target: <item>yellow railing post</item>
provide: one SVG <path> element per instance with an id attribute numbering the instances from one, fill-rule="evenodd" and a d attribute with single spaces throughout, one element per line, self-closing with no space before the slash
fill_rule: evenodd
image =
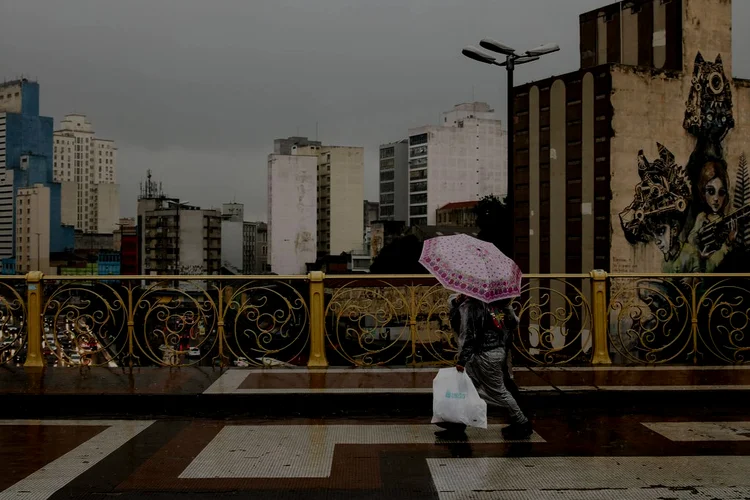
<path id="1" fill-rule="evenodd" d="M 43 368 L 45 365 L 42 353 L 43 323 L 42 313 L 43 293 L 42 284 L 43 274 L 37 270 L 26 274 L 27 290 L 27 356 L 23 367 L 35 369 Z"/>
<path id="2" fill-rule="evenodd" d="M 612 365 L 609 353 L 608 336 L 608 314 L 607 291 L 607 280 L 608 276 L 606 272 L 602 270 L 594 270 L 590 272 L 591 282 L 592 314 L 593 329 L 592 342 L 593 355 L 591 364 L 598 365 Z"/>
<path id="3" fill-rule="evenodd" d="M 314 271 L 309 274 L 309 303 L 310 325 L 310 351 L 308 367 L 328 367 L 325 349 L 325 328 L 324 273 L 319 271 Z"/>

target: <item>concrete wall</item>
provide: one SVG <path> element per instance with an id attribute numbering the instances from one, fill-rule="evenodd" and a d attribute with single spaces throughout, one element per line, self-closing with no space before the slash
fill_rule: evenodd
<path id="1" fill-rule="evenodd" d="M 204 242 L 204 211 L 200 210 L 180 210 L 179 233 L 179 252 L 180 274 L 206 274 L 204 254 L 206 250 Z"/>
<path id="2" fill-rule="evenodd" d="M 98 184 L 94 185 L 95 189 L 96 207 L 96 224 L 97 232 L 109 234 L 114 232 L 118 227 L 120 216 L 119 185 L 110 183 Z"/>
<path id="3" fill-rule="evenodd" d="M 306 272 L 306 264 L 316 260 L 317 242 L 316 235 L 317 213 L 317 173 L 318 157 L 311 155 L 296 155 L 292 156 L 271 154 L 268 160 L 268 190 L 269 252 L 272 273 L 281 274 L 302 274 Z M 356 213 L 361 221 L 361 201 Z M 357 231 L 358 238 L 362 231 Z"/>
<path id="4" fill-rule="evenodd" d="M 222 220 L 221 259 L 222 265 L 238 273 L 243 273 L 243 232 L 244 224 L 242 220 Z"/>
<path id="5" fill-rule="evenodd" d="M 330 154 L 330 247 L 329 254 L 335 255 L 361 248 L 363 243 L 364 224 L 362 210 L 364 199 L 364 149 L 360 147 L 333 147 L 321 149 L 320 160 L 325 161 L 324 155 Z"/>

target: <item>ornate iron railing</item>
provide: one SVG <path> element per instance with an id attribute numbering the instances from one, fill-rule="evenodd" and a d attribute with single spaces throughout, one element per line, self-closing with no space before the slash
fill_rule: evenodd
<path id="1" fill-rule="evenodd" d="M 305 276 L 46 276 L 0 277 L 0 364 L 131 367 L 136 366 L 365 366 L 384 365 L 435 366 L 455 364 L 458 352 L 457 339 L 449 323 L 448 292 L 429 276 L 328 276 L 317 271 Z M 515 362 L 536 365 L 700 363 L 746 363 L 750 339 L 744 332 L 750 328 L 750 275 L 626 275 L 595 271 L 589 274 L 526 275 L 521 296 L 512 302 L 521 322 L 513 340 Z"/>
<path id="2" fill-rule="evenodd" d="M 655 364 L 676 363 L 698 363 L 707 364 L 748 362 L 750 347 L 750 275 L 693 274 L 675 275 L 667 274 L 633 275 L 611 275 L 609 333 L 614 358 L 617 363 Z"/>

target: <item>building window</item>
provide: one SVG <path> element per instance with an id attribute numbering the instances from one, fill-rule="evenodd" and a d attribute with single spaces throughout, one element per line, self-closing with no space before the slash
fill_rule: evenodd
<path id="1" fill-rule="evenodd" d="M 427 146 L 419 146 L 421 147 L 411 148 L 410 151 L 410 156 L 411 158 L 419 156 L 423 156 L 427 154 Z"/>
<path id="2" fill-rule="evenodd" d="M 416 218 L 411 218 L 410 223 L 414 226 L 427 225 L 427 218 L 425 217 L 414 217 Z"/>
<path id="3" fill-rule="evenodd" d="M 409 172 L 410 176 L 410 180 L 419 180 L 426 179 L 427 177 L 427 171 L 426 169 L 423 169 L 419 170 L 413 170 Z"/>
<path id="4" fill-rule="evenodd" d="M 380 174 L 380 180 L 381 182 L 394 180 L 395 173 L 392 169 L 387 171 L 381 171 Z"/>
<path id="5" fill-rule="evenodd" d="M 413 204 L 422 204 L 427 203 L 427 195 L 428 194 L 425 193 L 421 194 L 416 194 L 410 195 L 410 203 Z"/>
<path id="6" fill-rule="evenodd" d="M 410 137 L 409 142 L 410 146 L 413 146 L 422 144 L 426 144 L 428 141 L 428 137 L 426 133 Z"/>
<path id="7" fill-rule="evenodd" d="M 427 191 L 427 182 L 425 181 L 421 181 L 419 182 L 411 183 L 410 186 L 410 191 L 411 193 Z"/>
<path id="8" fill-rule="evenodd" d="M 380 209 L 380 216 L 383 217 L 390 217 L 394 215 L 394 207 L 392 206 L 381 206 Z"/>
<path id="9" fill-rule="evenodd" d="M 395 191 L 394 190 L 394 182 L 383 182 L 385 183 L 381 183 L 380 189 L 381 193 L 386 193 Z"/>
<path id="10" fill-rule="evenodd" d="M 381 194 L 380 199 L 380 203 L 383 204 L 390 204 L 394 203 L 394 195 L 395 194 L 392 193 L 388 194 Z"/>
<path id="11" fill-rule="evenodd" d="M 394 157 L 395 155 L 395 148 L 391 147 L 389 147 L 380 150 L 380 159 Z"/>
<path id="12" fill-rule="evenodd" d="M 384 169 L 391 169 L 395 167 L 395 161 L 394 157 L 389 159 L 381 160 L 380 165 L 381 170 Z"/>
<path id="13" fill-rule="evenodd" d="M 414 206 L 410 206 L 410 216 L 426 215 L 427 213 L 427 206 L 425 205 L 418 205 Z"/>
<path id="14" fill-rule="evenodd" d="M 428 158 L 425 157 L 421 158 L 409 160 L 409 168 L 412 169 L 424 167 L 427 165 L 427 159 Z"/>

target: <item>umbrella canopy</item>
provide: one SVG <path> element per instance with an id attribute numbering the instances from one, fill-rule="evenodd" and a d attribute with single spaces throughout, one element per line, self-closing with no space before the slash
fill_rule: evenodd
<path id="1" fill-rule="evenodd" d="M 486 303 L 520 296 L 522 273 L 517 264 L 499 250 L 491 243 L 482 241 L 467 235 L 460 234 L 433 238 L 425 241 L 419 262 L 447 289 L 475 298 Z"/>

